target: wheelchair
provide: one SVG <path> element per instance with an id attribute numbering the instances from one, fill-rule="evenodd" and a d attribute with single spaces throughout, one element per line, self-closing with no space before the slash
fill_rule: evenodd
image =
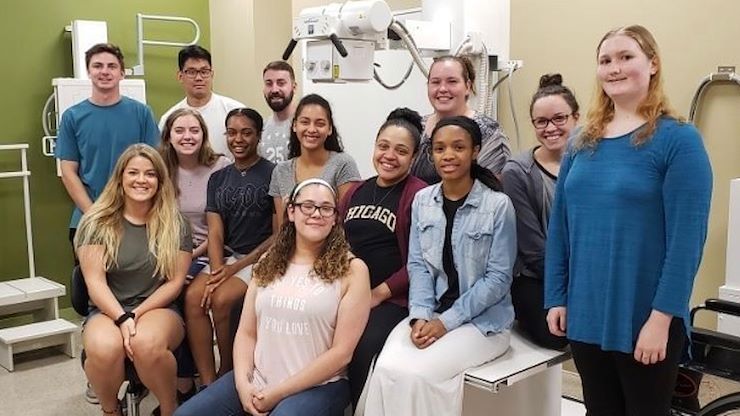
<path id="1" fill-rule="evenodd" d="M 735 336 L 695 326 L 694 322 L 696 314 L 703 310 L 740 317 L 740 303 L 711 298 L 703 304 L 692 309 L 690 316 L 691 326 L 690 341 L 691 358 L 681 365 L 674 395 L 671 416 L 740 416 L 740 392 L 736 392 L 725 395 L 714 400 L 702 407 L 697 398 L 701 380 L 707 374 L 740 383 L 740 337 Z"/>

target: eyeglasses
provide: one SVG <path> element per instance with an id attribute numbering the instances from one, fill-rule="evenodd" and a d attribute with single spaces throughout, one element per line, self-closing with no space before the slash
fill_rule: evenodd
<path id="1" fill-rule="evenodd" d="M 207 79 L 205 78 L 210 78 L 213 72 L 213 70 L 209 68 L 202 69 L 198 69 L 190 68 L 183 71 L 181 72 L 184 74 L 189 78 L 191 79 L 195 79 L 197 75 L 200 75 L 202 78 Z"/>
<path id="2" fill-rule="evenodd" d="M 309 201 L 305 201 L 303 202 L 296 202 L 291 204 L 294 206 L 298 206 L 300 210 L 303 214 L 307 216 L 311 216 L 318 210 L 320 216 L 324 218 L 328 218 L 334 216 L 336 212 L 336 208 L 334 206 L 326 205 L 317 205 L 313 202 Z"/>
<path id="3" fill-rule="evenodd" d="M 546 118 L 542 117 L 536 118 L 531 120 L 533 125 L 537 129 L 543 129 L 547 128 L 548 124 L 551 123 L 555 126 L 560 127 L 565 125 L 572 113 L 567 114 L 560 114 L 556 115 L 552 118 Z"/>

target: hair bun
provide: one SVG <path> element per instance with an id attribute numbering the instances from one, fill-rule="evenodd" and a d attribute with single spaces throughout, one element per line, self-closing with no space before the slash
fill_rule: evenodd
<path id="1" fill-rule="evenodd" d="M 539 82 L 539 89 L 551 86 L 562 86 L 563 80 L 561 74 L 557 73 L 553 74 L 546 74 L 541 76 Z"/>
<path id="2" fill-rule="evenodd" d="M 388 121 L 396 119 L 403 120 L 415 127 L 421 132 L 423 128 L 422 125 L 422 118 L 419 113 L 415 111 L 405 107 L 400 107 L 402 108 L 397 108 L 390 113 L 385 121 Z"/>

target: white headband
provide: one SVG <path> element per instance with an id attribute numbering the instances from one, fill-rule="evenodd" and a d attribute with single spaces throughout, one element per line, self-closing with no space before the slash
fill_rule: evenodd
<path id="1" fill-rule="evenodd" d="M 322 179 L 318 178 L 310 178 L 303 181 L 296 185 L 292 192 L 290 197 L 290 201 L 294 201 L 301 189 L 302 189 L 309 185 L 315 184 L 324 186 L 330 190 L 334 198 L 336 198 L 336 193 L 333 187 L 326 181 Z"/>

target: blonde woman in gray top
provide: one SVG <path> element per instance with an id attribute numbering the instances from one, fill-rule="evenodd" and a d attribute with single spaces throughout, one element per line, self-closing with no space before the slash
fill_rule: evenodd
<path id="1" fill-rule="evenodd" d="M 184 338 L 183 321 L 174 303 L 183 285 L 191 258 L 192 242 L 187 222 L 179 213 L 173 185 L 161 156 L 149 145 L 137 144 L 129 147 L 119 158 L 111 178 L 98 199 L 82 218 L 75 240 L 75 244 L 91 302 L 90 311 L 84 325 L 83 342 L 87 357 L 84 366 L 87 377 L 100 402 L 104 415 L 121 415 L 117 394 L 124 379 L 124 358 L 131 358 L 141 380 L 158 399 L 162 415 L 171 415 L 176 406 L 176 362 L 172 352 Z"/>

